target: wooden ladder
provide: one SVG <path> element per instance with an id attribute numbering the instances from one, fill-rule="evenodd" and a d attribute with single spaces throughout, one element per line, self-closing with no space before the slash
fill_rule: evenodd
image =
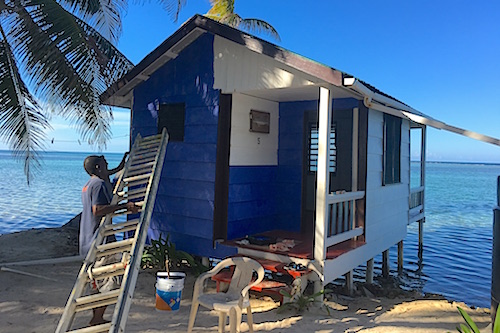
<path id="1" fill-rule="evenodd" d="M 118 211 L 107 215 L 102 218 L 96 237 L 84 261 L 55 333 L 70 332 L 86 333 L 103 332 L 124 332 L 125 327 L 140 267 L 142 254 L 153 209 L 168 141 L 168 135 L 165 128 L 162 134 L 143 138 L 138 135 L 132 148 L 122 174 L 119 178 L 113 192 L 112 204 L 119 204 L 131 201 L 140 206 L 140 217 L 126 221 L 113 223 L 113 218 L 130 213 L 125 210 Z M 114 305 L 112 321 L 104 324 L 76 329 L 72 328 L 77 313 L 109 305 Z M 91 295 L 85 295 L 92 278 L 98 281 L 111 277 L 118 277 L 118 286 L 111 290 Z M 135 232 L 132 238 L 106 243 L 106 238 L 114 234 Z M 118 256 L 118 261 L 103 264 L 98 267 L 94 267 L 95 263 L 103 258 L 109 258 Z"/>

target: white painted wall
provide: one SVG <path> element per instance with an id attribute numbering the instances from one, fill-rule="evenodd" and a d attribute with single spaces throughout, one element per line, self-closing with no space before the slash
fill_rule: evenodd
<path id="1" fill-rule="evenodd" d="M 409 182 L 409 173 L 410 163 L 409 159 L 410 151 L 409 141 L 410 135 L 409 121 L 404 118 L 402 122 L 401 171 L 401 183 L 382 186 L 383 136 L 383 113 L 370 108 L 368 118 L 367 178 L 366 195 L 366 242 L 370 244 L 375 243 L 377 247 L 375 254 L 385 250 L 406 237 L 408 218 Z"/>
<path id="2" fill-rule="evenodd" d="M 370 109 L 368 117 L 367 179 L 366 196 L 366 219 L 365 223 L 366 229 L 366 244 L 344 254 L 333 260 L 326 261 L 324 272 L 325 283 L 330 282 L 369 260 L 405 238 L 407 233 L 410 169 L 410 130 L 408 120 L 403 119 L 402 124 L 401 171 L 401 183 L 382 186 L 383 126 L 383 113 Z"/>
<path id="3" fill-rule="evenodd" d="M 314 84 L 305 78 L 303 74 L 284 64 L 278 62 L 269 57 L 250 50 L 246 47 L 227 40 L 219 36 L 215 36 L 214 41 L 214 89 L 220 89 L 224 93 L 240 92 L 253 90 L 295 87 L 300 87 Z M 254 39 L 248 42 L 257 43 Z M 253 46 L 258 49 L 258 44 Z"/>
<path id="4" fill-rule="evenodd" d="M 278 165 L 278 146 L 279 124 L 279 103 L 237 93 L 234 93 L 232 99 L 231 129 L 230 150 L 230 166 L 270 165 Z M 256 110 L 270 113 L 270 133 L 260 133 L 250 132 L 250 110 Z"/>

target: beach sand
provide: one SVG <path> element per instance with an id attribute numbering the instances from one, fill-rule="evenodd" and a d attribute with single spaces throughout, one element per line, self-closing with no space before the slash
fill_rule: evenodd
<path id="1" fill-rule="evenodd" d="M 482 332 L 491 332 L 490 319 L 489 309 L 471 309 L 463 303 L 451 302 L 437 296 L 425 297 L 416 293 L 400 292 L 396 290 L 386 291 L 386 296 L 362 296 L 350 297 L 339 294 L 330 294 L 326 303 L 331 309 L 329 314 L 322 308 L 313 308 L 301 314 L 290 311 L 277 313 L 278 303 L 267 297 L 253 296 L 251 301 L 254 315 L 254 331 L 267 332 L 361 332 L 365 333 L 386 332 L 456 332 L 456 326 L 463 321 L 457 310 L 457 306 L 464 308 L 472 317 L 478 325 Z M 0 271 L 0 332 L 19 333 L 38 332 L 36 333 L 54 332 L 74 283 L 80 267 L 80 263 L 55 264 L 19 266 L 6 266 L 12 269 L 43 276 L 45 278 L 31 276 L 4 270 Z M 180 310 L 175 313 L 155 311 L 155 276 L 153 272 L 141 271 L 139 276 L 127 322 L 126 332 L 186 332 L 195 277 L 189 274 L 186 279 Z M 32 230 L 0 236 L 0 263 L 47 258 L 53 258 L 76 254 L 75 223 L 60 228 Z M 200 307 L 195 324 L 194 332 L 217 332 L 218 315 Z M 75 320 L 78 325 L 85 326 L 90 317 L 90 312 L 84 313 Z M 248 331 L 245 314 L 243 320 L 242 331 Z M 112 312 L 109 308 L 104 316 L 110 319 Z"/>

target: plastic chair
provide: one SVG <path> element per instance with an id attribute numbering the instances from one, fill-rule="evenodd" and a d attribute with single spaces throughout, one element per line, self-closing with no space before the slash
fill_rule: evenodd
<path id="1" fill-rule="evenodd" d="M 195 283 L 192 303 L 188 327 L 188 333 L 191 333 L 194 325 L 196 315 L 199 305 L 219 312 L 219 333 L 223 333 L 225 328 L 226 318 L 229 315 L 230 329 L 231 333 L 239 332 L 241 323 L 242 309 L 246 307 L 249 328 L 249 332 L 253 333 L 253 321 L 249 298 L 249 290 L 263 280 L 264 276 L 264 269 L 258 262 L 250 258 L 244 257 L 225 258 L 211 270 L 199 276 Z M 224 268 L 229 266 L 235 266 L 233 275 L 227 292 L 211 293 L 210 294 L 204 293 L 204 281 L 218 273 Z M 257 272 L 257 279 L 253 281 L 253 271 Z"/>

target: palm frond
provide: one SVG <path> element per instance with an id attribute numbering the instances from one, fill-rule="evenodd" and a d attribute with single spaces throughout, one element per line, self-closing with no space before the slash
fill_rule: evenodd
<path id="1" fill-rule="evenodd" d="M 95 30 L 51 0 L 32 0 L 29 7 L 18 10 L 19 14 L 11 17 L 12 22 L 9 34 L 26 75 L 30 79 L 29 84 L 34 87 L 35 94 L 61 115 L 77 126 L 83 139 L 102 148 L 110 135 L 109 122 L 112 118 L 110 107 L 100 105 L 98 96 L 108 87 L 109 83 L 122 75 L 131 67 L 131 63 Z"/>
<path id="2" fill-rule="evenodd" d="M 61 6 L 94 28 L 109 41 L 115 44 L 118 40 L 122 32 L 122 14 L 127 8 L 127 0 L 58 0 Z"/>
<path id="3" fill-rule="evenodd" d="M 267 34 L 280 42 L 280 36 L 274 27 L 270 24 L 262 20 L 253 18 L 243 19 L 241 16 L 234 12 L 234 0 L 210 0 L 211 7 L 205 16 L 209 18 L 228 25 L 232 27 L 237 28 L 251 32 L 254 32 L 263 34 Z"/>
<path id="4" fill-rule="evenodd" d="M 34 173 L 39 168 L 39 152 L 43 150 L 45 137 L 44 130 L 50 127 L 47 119 L 35 99 L 29 92 L 26 86 L 20 77 L 18 68 L 11 48 L 7 41 L 5 33 L 0 25 L 0 136 L 9 146 L 13 151 L 16 158 L 24 161 L 24 170 L 28 184 Z"/>
<path id="5" fill-rule="evenodd" d="M 280 41 L 281 40 L 279 35 L 276 29 L 270 24 L 262 20 L 258 19 L 250 18 L 246 18 L 248 19 L 243 19 L 240 23 L 240 27 L 248 31 L 251 31 L 264 34 L 268 34 L 272 37 L 278 41 Z"/>
<path id="6" fill-rule="evenodd" d="M 162 5 L 163 7 L 172 18 L 174 22 L 177 22 L 178 20 L 181 9 L 186 5 L 187 0 L 158 0 L 158 3 Z M 146 1 L 142 0 L 144 1 L 138 1 L 139 3 L 143 3 Z"/>

